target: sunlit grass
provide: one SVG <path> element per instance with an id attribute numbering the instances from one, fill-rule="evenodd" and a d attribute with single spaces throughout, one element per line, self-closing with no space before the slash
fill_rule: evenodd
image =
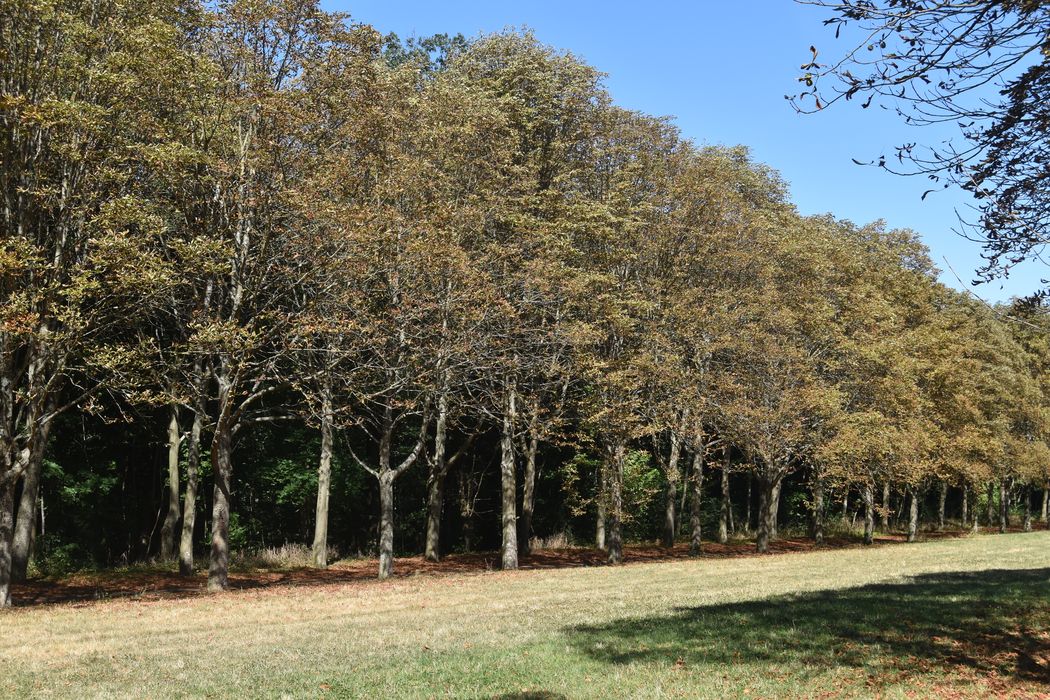
<path id="1" fill-rule="evenodd" d="M 119 601 L 13 610 L 0 616 L 0 696 L 95 697 L 547 697 L 887 697 L 1002 694 L 1033 697 L 1050 691 L 1050 532 L 785 555 L 460 576 L 407 578 L 391 582 L 247 591 L 181 600 Z"/>

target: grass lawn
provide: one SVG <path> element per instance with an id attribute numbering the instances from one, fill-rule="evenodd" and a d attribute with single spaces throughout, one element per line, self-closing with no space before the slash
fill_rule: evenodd
<path id="1" fill-rule="evenodd" d="M 173 600 L 120 600 L 16 609 L 0 614 L 0 697 L 455 697 L 459 698 L 772 697 L 1050 697 L 1050 531 L 779 555 L 634 564 L 625 566 L 416 577 L 380 582 L 271 588 Z"/>

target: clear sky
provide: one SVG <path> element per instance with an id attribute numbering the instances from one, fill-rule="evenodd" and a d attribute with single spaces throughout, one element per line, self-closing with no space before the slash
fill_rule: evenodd
<path id="1" fill-rule="evenodd" d="M 935 142 L 953 134 L 906 126 L 890 112 L 843 102 L 818 115 L 797 115 L 783 96 L 795 92 L 799 66 L 809 58 L 808 46 L 815 45 L 828 58 L 847 47 L 822 25 L 825 11 L 788 0 L 702 0 L 646 3 L 587 0 L 539 0 L 514 2 L 495 0 L 322 0 L 326 9 L 349 12 L 353 19 L 405 37 L 459 32 L 469 37 L 510 27 L 530 27 L 542 41 L 573 53 L 609 75 L 606 84 L 618 105 L 652 114 L 674 116 L 684 135 L 701 144 L 743 144 L 751 148 L 755 158 L 779 170 L 790 185 L 793 200 L 804 215 L 827 212 L 862 223 L 882 218 L 892 227 L 914 228 L 927 243 L 947 285 L 967 288 L 981 262 L 979 245 L 954 234 L 958 211 L 966 213 L 971 201 L 962 191 L 939 191 L 920 201 L 921 193 L 932 186 L 926 179 L 896 177 L 876 168 L 856 166 L 851 159 L 867 161 L 892 152 L 894 146 L 908 141 Z M 1015 271 L 1009 279 L 972 288 L 980 297 L 993 301 L 1034 292 L 1047 269 L 1038 265 Z"/>

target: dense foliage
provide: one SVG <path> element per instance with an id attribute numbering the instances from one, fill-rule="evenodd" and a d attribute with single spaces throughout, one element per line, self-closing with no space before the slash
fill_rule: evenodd
<path id="1" fill-rule="evenodd" d="M 421 552 L 434 561 L 453 548 L 499 548 L 502 567 L 514 569 L 537 535 L 593 540 L 618 563 L 626 536 L 674 542 L 685 529 L 697 554 L 706 529 L 755 531 L 760 552 L 787 521 L 806 520 L 819 541 L 832 500 L 860 493 L 866 539 L 908 500 L 911 539 L 931 486 L 943 525 L 946 502 L 973 525 L 996 484 L 1004 529 L 1012 498 L 1030 523 L 1031 492 L 1050 477 L 1046 439 L 1050 360 L 1043 307 L 988 308 L 936 282 L 936 271 L 915 233 L 797 214 L 778 175 L 737 148 L 698 148 L 667 121 L 614 107 L 596 70 L 522 32 L 401 42 L 302 0 L 197 4 L 188 0 L 3 0 L 0 18 L 0 188 L 4 197 L 0 268 L 0 602 L 9 603 L 9 581 L 26 575 L 33 553 L 39 570 L 175 557 L 186 575 L 207 546 L 210 588 L 226 588 L 231 550 L 312 542 L 315 565 L 326 566 L 330 552 L 379 551 L 379 576 L 391 574 L 395 552 Z"/>

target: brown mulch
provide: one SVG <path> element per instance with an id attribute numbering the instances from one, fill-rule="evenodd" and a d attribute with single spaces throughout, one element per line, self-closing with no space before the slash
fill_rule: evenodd
<path id="1" fill-rule="evenodd" d="M 163 570 L 107 571 L 80 573 L 57 579 L 34 579 L 12 587 L 13 604 L 20 607 L 75 603 L 117 598 L 152 600 L 200 596 L 206 592 L 206 572 L 185 578 Z M 337 563 L 327 569 L 300 568 L 281 570 L 233 571 L 229 577 L 230 589 L 264 589 L 282 586 L 314 586 L 358 583 L 376 580 L 377 559 L 355 559 Z M 428 562 L 420 556 L 395 559 L 394 578 L 474 574 L 499 569 L 498 551 L 448 555 L 439 563 Z M 519 558 L 519 568 L 523 570 L 561 569 L 607 565 L 607 555 L 598 549 L 567 548 L 537 551 Z M 624 561 L 628 564 L 691 559 L 688 544 L 678 544 L 672 549 L 651 545 L 627 545 L 624 549 Z M 784 538 L 770 542 L 770 555 L 864 546 L 856 538 L 830 537 L 819 548 L 809 538 Z M 726 558 L 758 555 L 751 541 L 735 540 L 726 544 L 704 542 L 701 558 Z M 923 532 L 923 539 L 939 539 L 963 536 L 965 531 Z M 904 542 L 904 535 L 885 535 L 876 538 L 875 545 L 885 545 Z"/>

